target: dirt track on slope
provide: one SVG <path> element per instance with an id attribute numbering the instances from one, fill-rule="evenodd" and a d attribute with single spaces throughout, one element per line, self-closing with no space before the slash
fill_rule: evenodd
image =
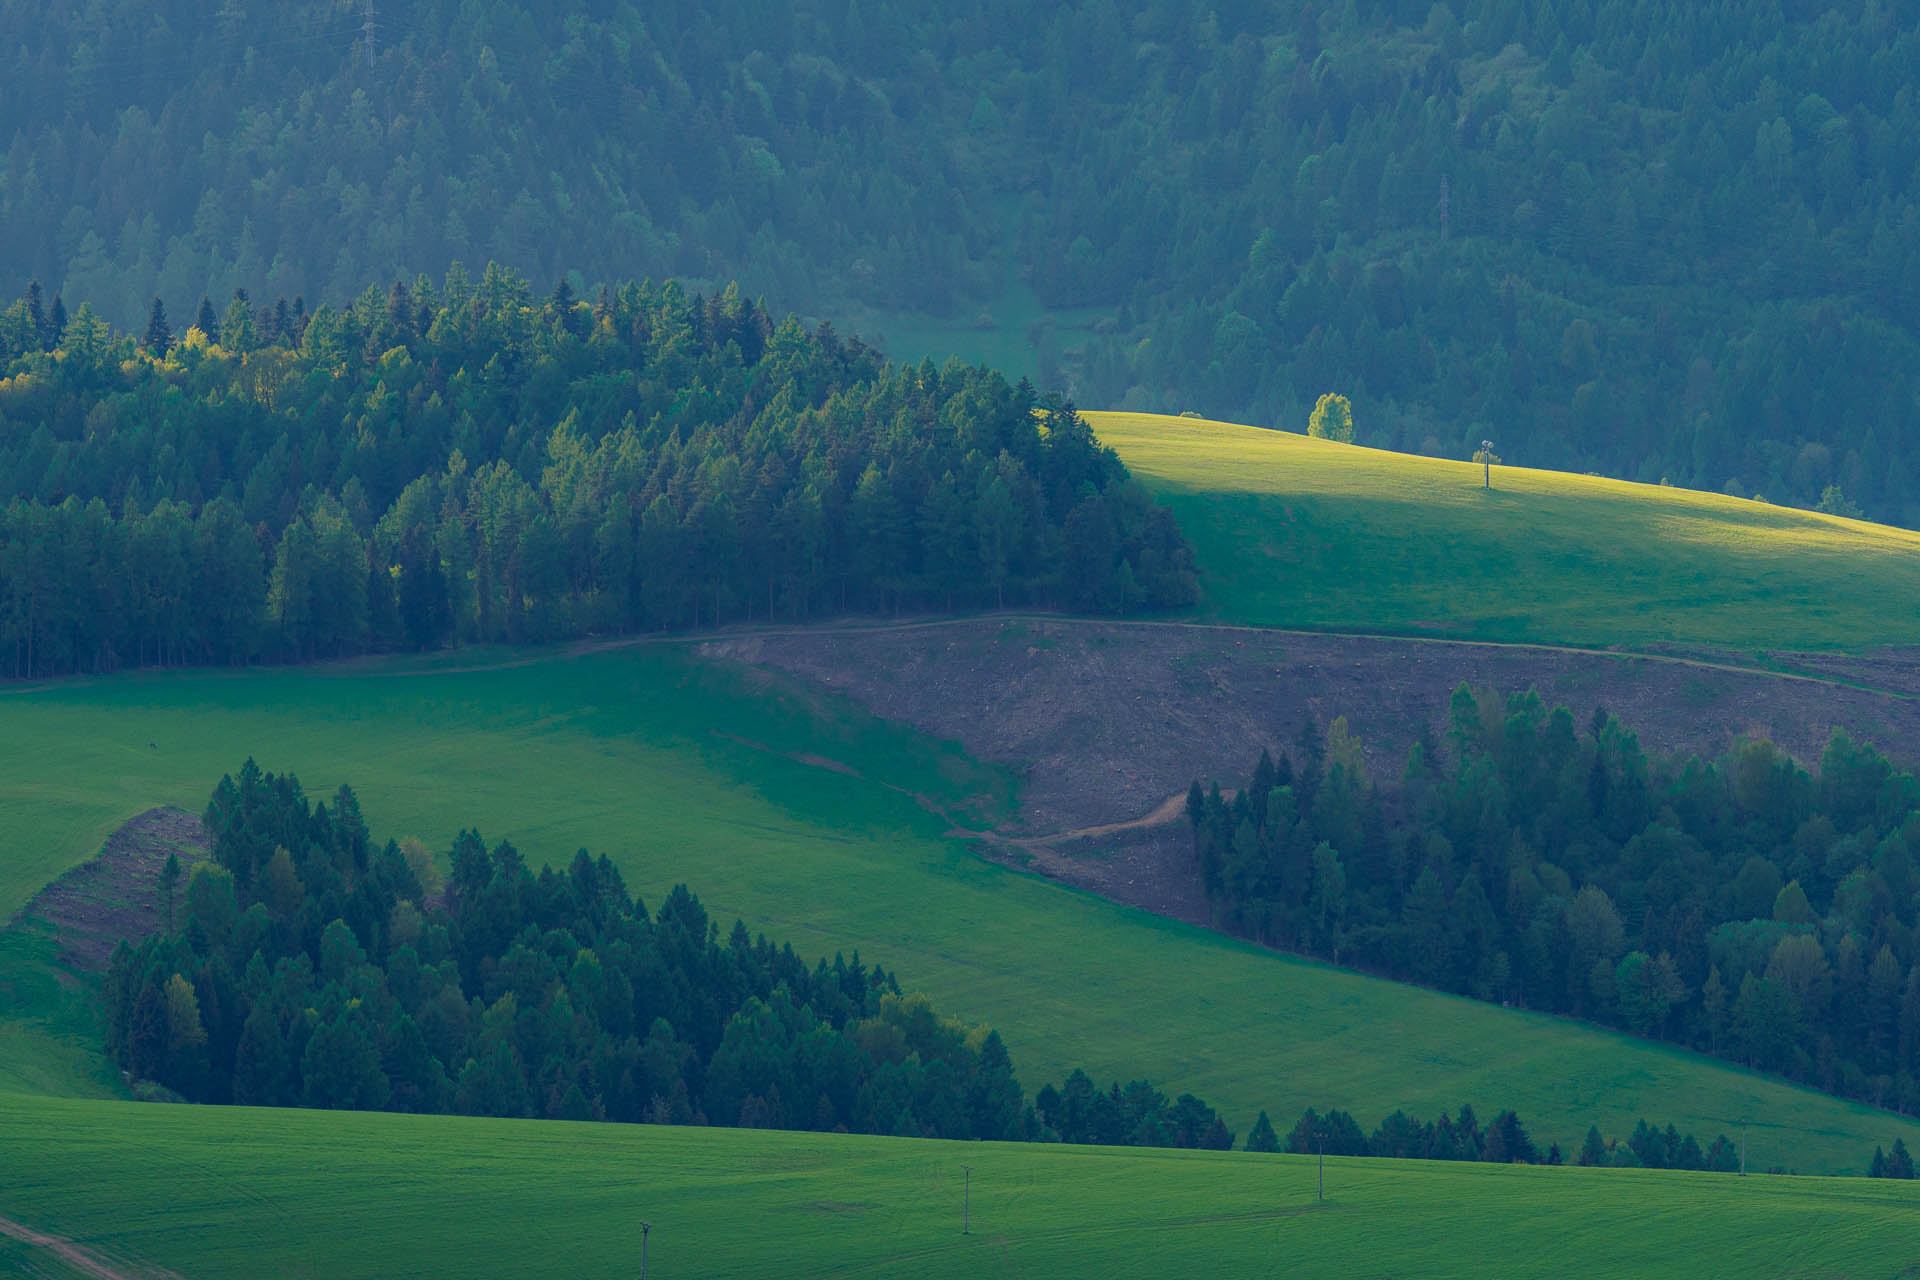
<path id="1" fill-rule="evenodd" d="M 111 1262 L 94 1251 L 65 1238 L 39 1232 L 13 1220 L 0 1217 L 0 1233 L 35 1247 L 48 1250 L 69 1267 L 96 1280 L 180 1280 L 177 1273 L 147 1266 L 132 1266 Z"/>
<path id="2" fill-rule="evenodd" d="M 1901 762 L 1920 762 L 1920 665 L 1910 653 L 1885 653 L 1860 659 L 1774 654 L 1784 669 L 1744 665 L 1739 655 L 1611 652 L 1557 647 L 1276 631 L 1235 627 L 1004 616 L 958 621 L 740 632 L 697 643 L 702 656 L 770 669 L 849 697 L 875 714 L 960 743 L 975 757 L 1013 767 L 1022 777 L 1020 820 L 996 836 L 996 856 L 1166 915 L 1205 919 L 1177 799 L 1195 778 L 1231 786 L 1245 776 L 1262 748 L 1288 749 L 1309 718 L 1324 733 L 1334 717 L 1346 716 L 1376 778 L 1395 778 L 1423 727 L 1441 740 L 1451 691 L 1462 682 L 1499 693 L 1535 688 L 1549 705 L 1567 705 L 1583 730 L 1598 706 L 1621 718 L 1651 751 L 1722 751 L 1739 735 L 1765 735 L 1811 764 L 1834 725 L 1875 743 Z"/>

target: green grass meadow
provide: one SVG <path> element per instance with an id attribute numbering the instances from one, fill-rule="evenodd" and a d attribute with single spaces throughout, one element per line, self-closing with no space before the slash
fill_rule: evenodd
<path id="1" fill-rule="evenodd" d="M 1402 632 L 1494 640 L 1628 647 L 1673 642 L 1739 649 L 1853 649 L 1920 640 L 1920 533 L 1703 492 L 1497 465 L 1489 492 L 1476 464 L 1391 453 L 1248 426 L 1148 414 L 1088 413 L 1088 421 L 1136 475 L 1171 504 L 1202 568 L 1206 612 L 1219 620 L 1256 625 Z"/>
<path id="2" fill-rule="evenodd" d="M 1104 1080 L 1144 1075 L 1171 1092 L 1192 1091 L 1223 1110 L 1241 1135 L 1262 1107 L 1284 1126 L 1307 1105 L 1347 1107 L 1369 1127 L 1396 1106 L 1425 1115 L 1469 1101 L 1484 1113 L 1513 1106 L 1541 1141 L 1573 1145 L 1590 1123 L 1623 1137 L 1641 1115 L 1710 1137 L 1749 1118 L 1754 1164 L 1821 1172 L 1861 1169 L 1873 1147 L 1901 1136 L 1920 1147 L 1920 1126 L 1648 1042 L 1352 974 L 1268 952 L 989 863 L 901 791 L 919 792 L 980 819 L 1011 804 L 1010 780 L 957 751 L 759 677 L 708 666 L 667 645 L 474 670 L 457 661 L 226 673 L 137 674 L 0 696 L 0 917 L 96 848 L 113 826 L 156 802 L 199 808 L 214 780 L 252 753 L 268 768 L 294 770 L 316 796 L 351 781 L 377 834 L 419 834 L 444 849 L 459 826 L 476 823 L 489 841 L 510 836 L 531 861 L 565 861 L 578 846 L 610 854 L 649 902 L 677 881 L 689 882 L 725 928 L 736 917 L 810 955 L 859 948 L 957 1015 L 1000 1027 L 1029 1090 L 1081 1064 Z M 15 932 L 0 986 L 0 1091 L 101 1096 L 114 1091 L 79 993 L 36 968 L 51 943 Z M 861 772 L 864 778 L 789 758 L 810 753 Z"/>
<path id="3" fill-rule="evenodd" d="M 128 1267 L 162 1266 L 189 1277 L 637 1276 L 644 1219 L 651 1277 L 827 1275 L 1121 1277 L 1186 1273 L 1207 1275 L 1584 1276 L 1893 1276 L 1920 1265 L 1920 1188 L 1916 1183 L 1328 1159 L 1325 1203 L 1316 1201 L 1317 1170 L 1311 1157 L 938 1142 L 838 1135 L 127 1104 L 0 1097 L 0 1149 L 7 1152 L 0 1213 Z M 17 1245 L 0 1266 L 33 1253 Z M 973 1230 L 961 1234 L 964 1195 Z"/>

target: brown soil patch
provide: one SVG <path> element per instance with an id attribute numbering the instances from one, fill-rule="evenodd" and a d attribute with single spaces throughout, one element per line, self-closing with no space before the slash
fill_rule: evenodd
<path id="1" fill-rule="evenodd" d="M 183 872 L 175 896 L 175 915 L 184 909 L 186 883 L 194 865 L 208 857 L 207 843 L 199 818 L 174 807 L 158 807 L 142 813 L 114 832 L 94 858 L 67 872 L 28 902 L 19 914 L 45 920 L 56 928 L 61 964 L 80 972 L 104 972 L 114 948 L 121 940 L 138 941 L 164 927 L 166 903 L 160 889 L 160 875 L 168 855 L 177 855 Z"/>
<path id="2" fill-rule="evenodd" d="M 1701 651 L 1644 654 L 1400 637 L 1351 636 L 1184 624 L 992 617 L 965 621 L 737 634 L 698 644 L 703 655 L 771 669 L 848 697 L 878 715 L 960 743 L 977 758 L 1013 767 L 1024 777 L 1016 828 L 993 833 L 989 855 L 1148 909 L 1191 920 L 1206 917 L 1179 800 L 1193 779 L 1238 783 L 1263 748 L 1286 749 L 1309 717 L 1324 731 L 1335 717 L 1346 716 L 1377 778 L 1396 778 L 1423 726 L 1442 740 L 1450 692 L 1461 682 L 1506 691 L 1536 689 L 1549 705 L 1567 705 L 1583 728 L 1601 705 L 1635 730 L 1648 750 L 1722 752 L 1739 735 L 1765 735 L 1810 764 L 1837 725 L 1905 762 L 1920 760 L 1920 660 L 1906 652 L 1857 658 L 1788 654 L 1752 656 Z"/>
<path id="3" fill-rule="evenodd" d="M 21 1241 L 32 1247 L 46 1249 L 71 1269 L 96 1280 L 180 1280 L 176 1273 L 152 1267 L 131 1265 L 112 1261 L 98 1252 L 61 1237 L 37 1231 L 13 1220 L 0 1217 L 0 1233 Z"/>

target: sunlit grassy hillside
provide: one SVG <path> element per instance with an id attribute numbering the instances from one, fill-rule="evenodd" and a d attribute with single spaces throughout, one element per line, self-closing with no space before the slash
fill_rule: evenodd
<path id="1" fill-rule="evenodd" d="M 1497 465 L 1489 492 L 1480 466 L 1343 445 L 1249 426 L 1158 415 L 1090 412 L 1093 428 L 1141 479 L 1171 502 L 1203 568 L 1207 612 L 1225 621 L 1605 646 L 1677 642 L 1737 648 L 1855 648 L 1920 640 L 1920 533 L 1708 493 Z"/>
<path id="2" fill-rule="evenodd" d="M 1332 1159 L 1326 1163 L 1326 1202 L 1317 1203 L 1315 1163 L 1307 1157 L 1025 1146 L 769 1132 L 30 1100 L 0 1096 L 1 1215 L 68 1239 L 128 1267 L 160 1266 L 190 1277 L 638 1276 L 641 1220 L 649 1222 L 648 1275 L 1159 1276 L 1173 1268 L 1220 1276 L 1668 1276 L 1684 1265 L 1703 1275 L 1869 1277 L 1903 1274 L 1920 1260 L 1910 1222 L 1920 1203 L 1913 1183 Z"/>
<path id="3" fill-rule="evenodd" d="M 986 818 L 1007 804 L 1005 778 L 947 746 L 883 724 L 838 701 L 816 701 L 656 646 L 573 658 L 547 656 L 492 670 L 460 669 L 461 660 L 227 673 L 137 674 L 0 696 L 0 919 L 62 870 L 91 855 L 114 825 L 156 802 L 200 809 L 214 780 L 252 753 L 267 767 L 294 770 L 317 795 L 351 781 L 377 834 L 420 834 L 444 849 L 459 828 L 476 823 L 489 840 L 511 837 L 531 862 L 565 862 L 581 845 L 611 855 L 648 903 L 685 880 L 725 927 L 736 917 L 811 956 L 858 948 L 959 1016 L 1001 1027 L 1029 1091 L 1081 1064 L 1105 1080 L 1140 1076 L 1213 1102 L 1242 1135 L 1262 1107 L 1286 1125 L 1308 1105 L 1347 1107 L 1370 1127 L 1396 1106 L 1427 1116 L 1469 1101 L 1484 1112 L 1515 1107 L 1544 1143 L 1575 1144 L 1590 1123 L 1623 1137 L 1641 1115 L 1697 1132 L 1703 1142 L 1749 1118 L 1755 1163 L 1819 1171 L 1862 1168 L 1875 1144 L 1920 1143 L 1920 1126 L 1645 1041 L 1301 962 L 991 864 L 902 791 Z M 0 1089 L 18 1092 L 111 1093 L 77 994 L 44 973 L 47 943 L 14 935 L 0 949 Z"/>

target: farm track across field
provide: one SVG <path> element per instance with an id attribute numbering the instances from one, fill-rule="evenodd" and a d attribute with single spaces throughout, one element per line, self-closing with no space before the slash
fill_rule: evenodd
<path id="1" fill-rule="evenodd" d="M 143 1266 L 130 1268 L 110 1262 L 94 1251 L 64 1238 L 37 1231 L 11 1219 L 0 1216 L 0 1233 L 34 1248 L 48 1251 L 73 1270 L 94 1280 L 167 1280 L 175 1274 Z"/>
<path id="2" fill-rule="evenodd" d="M 1920 692 L 1883 687 L 1858 678 L 1744 663 L 1722 658 L 1666 653 L 1651 649 L 1621 648 L 1409 634 L 1401 631 L 1327 630 L 1178 619 L 1103 618 L 1033 610 L 1005 610 L 966 615 L 850 623 L 747 625 L 586 641 L 496 660 L 446 665 L 427 664 L 366 673 L 382 678 L 508 670 L 550 661 L 646 646 L 676 646 L 790 638 L 854 637 L 929 632 L 982 623 L 1013 623 L 1106 630 L 1179 630 L 1218 634 L 1318 640 L 1386 641 L 1437 648 L 1530 652 L 1635 660 L 1750 676 L 1808 682 L 1912 701 Z M 310 670 L 355 672 L 380 663 L 381 659 L 351 659 L 310 665 Z M 19 691 L 51 687 L 43 684 L 23 687 Z"/>

